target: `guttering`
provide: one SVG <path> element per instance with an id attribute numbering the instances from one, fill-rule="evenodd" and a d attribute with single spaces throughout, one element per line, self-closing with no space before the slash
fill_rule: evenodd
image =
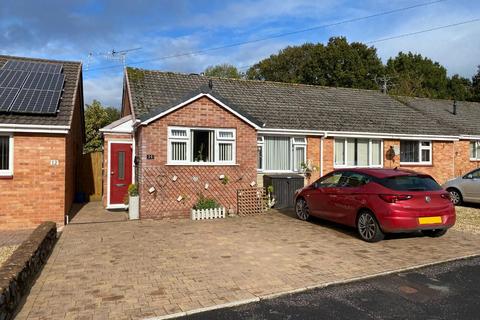
<path id="1" fill-rule="evenodd" d="M 355 132 L 333 131 L 328 131 L 326 132 L 329 136 L 336 137 L 342 137 L 365 138 L 371 138 L 390 139 L 413 140 L 417 140 L 450 141 L 459 141 L 459 136 L 430 135 L 408 134 L 398 134 L 382 133 L 360 132 Z"/>
<path id="2" fill-rule="evenodd" d="M 68 134 L 69 130 L 70 130 L 70 126 L 43 125 L 35 125 L 13 124 L 6 124 L 0 123 L 0 132 L 14 132 L 35 133 L 39 133 L 62 134 Z"/>
<path id="3" fill-rule="evenodd" d="M 460 135 L 460 137 L 458 138 L 465 140 L 480 140 L 480 135 Z"/>
<path id="4" fill-rule="evenodd" d="M 260 134 L 284 135 L 290 135 L 295 134 L 300 135 L 321 136 L 325 136 L 325 131 L 311 130 L 286 129 L 266 128 L 262 128 L 257 132 Z"/>

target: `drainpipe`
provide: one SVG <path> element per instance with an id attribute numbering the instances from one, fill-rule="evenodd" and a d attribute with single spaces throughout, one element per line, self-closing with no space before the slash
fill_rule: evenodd
<path id="1" fill-rule="evenodd" d="M 324 176 L 323 175 L 324 169 L 324 139 L 328 136 L 326 131 L 325 131 L 322 136 L 320 142 L 320 177 Z"/>

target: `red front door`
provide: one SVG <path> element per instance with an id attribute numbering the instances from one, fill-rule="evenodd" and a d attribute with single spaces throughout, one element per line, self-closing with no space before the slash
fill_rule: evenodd
<path id="1" fill-rule="evenodd" d="M 127 143 L 112 143 L 110 153 L 110 205 L 123 204 L 128 191 L 128 187 L 132 182 L 132 145 Z"/>

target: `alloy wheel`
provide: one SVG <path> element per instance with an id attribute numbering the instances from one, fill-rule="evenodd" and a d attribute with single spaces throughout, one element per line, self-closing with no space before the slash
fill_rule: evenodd
<path id="1" fill-rule="evenodd" d="M 309 211 L 307 203 L 304 199 L 298 199 L 296 203 L 296 211 L 297 217 L 301 220 L 305 221 L 309 219 Z"/>
<path id="2" fill-rule="evenodd" d="M 454 190 L 451 190 L 450 192 L 451 200 L 454 205 L 459 205 L 461 202 L 461 196 L 458 191 Z"/>
<path id="3" fill-rule="evenodd" d="M 358 221 L 358 230 L 362 238 L 367 241 L 371 241 L 375 238 L 378 231 L 377 228 L 377 224 L 375 220 L 371 214 L 367 213 L 362 213 L 359 218 Z"/>

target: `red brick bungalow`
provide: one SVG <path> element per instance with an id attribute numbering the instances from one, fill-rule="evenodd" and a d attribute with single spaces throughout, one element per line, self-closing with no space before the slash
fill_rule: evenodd
<path id="1" fill-rule="evenodd" d="M 478 165 L 477 157 L 468 157 L 470 142 L 476 139 L 475 132 L 480 132 L 478 122 L 473 123 L 468 136 L 442 117 L 432 116 L 407 102 L 375 91 L 217 78 L 127 68 L 125 73 L 122 112 L 123 118 L 105 129 L 105 167 L 109 168 L 105 177 L 105 207 L 110 208 L 122 207 L 127 183 L 135 181 L 139 184 L 141 205 L 140 214 L 142 218 L 157 218 L 186 216 L 200 194 L 214 198 L 228 209 L 235 211 L 237 207 L 237 190 L 263 185 L 263 174 L 282 173 L 302 173 L 302 162 L 314 169 L 310 181 L 336 168 L 355 167 L 402 167 L 430 173 L 441 183 L 454 176 Z M 447 110 L 453 110 L 453 102 L 444 102 Z M 468 110 L 459 106 L 457 116 Z M 118 179 L 119 171 L 124 179 Z M 229 177 L 225 185 L 224 177 Z M 126 163 L 125 168 L 117 169 Z"/>
<path id="2" fill-rule="evenodd" d="M 0 56 L 0 229 L 18 229 L 34 227 L 44 221 L 53 221 L 62 226 L 73 204 L 76 183 L 77 161 L 81 156 L 84 137 L 82 67 L 80 62 L 60 61 Z"/>

